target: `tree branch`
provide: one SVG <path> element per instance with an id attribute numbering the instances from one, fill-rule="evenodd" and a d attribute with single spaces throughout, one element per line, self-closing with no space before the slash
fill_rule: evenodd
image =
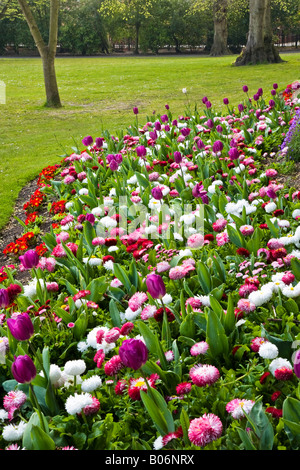
<path id="1" fill-rule="evenodd" d="M 49 52 L 55 55 L 56 53 L 57 42 L 58 28 L 58 24 L 59 4 L 59 0 L 50 0 L 50 13 L 49 34 L 49 40 L 48 44 Z"/>
<path id="2" fill-rule="evenodd" d="M 43 39 L 34 17 L 28 4 L 26 0 L 18 0 L 18 2 L 26 20 L 33 38 L 41 56 L 45 53 L 45 51 L 46 47 Z"/>

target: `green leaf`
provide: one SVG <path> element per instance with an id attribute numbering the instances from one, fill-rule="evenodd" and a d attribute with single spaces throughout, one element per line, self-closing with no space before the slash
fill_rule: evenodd
<path id="1" fill-rule="evenodd" d="M 103 277 L 93 279 L 88 285 L 87 288 L 91 293 L 89 297 L 92 302 L 98 303 L 101 299 L 102 301 L 103 294 L 105 293 L 108 286 L 108 282 L 105 276 L 101 276 Z"/>
<path id="2" fill-rule="evenodd" d="M 194 314 L 192 313 L 188 313 L 183 320 L 180 326 L 180 334 L 183 336 L 190 338 L 194 338 L 195 334 L 195 329 Z"/>
<path id="3" fill-rule="evenodd" d="M 109 303 L 109 310 L 113 325 L 116 327 L 122 328 L 121 327 L 121 322 L 120 313 L 116 304 L 116 303 L 112 298 Z"/>
<path id="4" fill-rule="evenodd" d="M 283 417 L 284 427 L 287 435 L 290 441 L 295 445 L 299 446 L 300 444 L 300 401 L 292 397 L 288 397 L 284 400 L 282 409 L 283 411 Z"/>
<path id="5" fill-rule="evenodd" d="M 224 326 L 226 334 L 230 334 L 235 328 L 236 323 L 236 319 L 234 311 L 234 304 L 233 299 L 231 293 L 228 296 L 228 301 L 227 306 L 226 313 L 224 317 Z"/>
<path id="6" fill-rule="evenodd" d="M 197 270 L 198 278 L 201 286 L 205 294 L 208 294 L 211 290 L 211 277 L 207 268 L 203 262 L 199 261 L 196 266 Z"/>
<path id="7" fill-rule="evenodd" d="M 291 259 L 291 269 L 297 280 L 300 280 L 300 260 L 297 258 L 295 257 Z"/>
<path id="8" fill-rule="evenodd" d="M 40 426 L 34 425 L 32 425 L 31 431 L 30 435 L 31 434 L 33 450 L 55 450 L 56 447 L 54 442 L 50 435 L 43 431 Z"/>
<path id="9" fill-rule="evenodd" d="M 32 438 L 31 433 L 33 426 L 40 426 L 40 420 L 37 412 L 33 412 L 31 416 L 24 431 L 22 439 L 22 446 L 27 450 L 32 450 L 33 448 L 33 442 Z M 43 414 L 42 417 L 46 431 L 48 432 L 48 424 L 46 419 Z"/>
<path id="10" fill-rule="evenodd" d="M 114 274 L 122 283 L 124 287 L 127 291 L 128 293 L 131 289 L 132 285 L 128 276 L 125 271 L 118 263 L 114 263 Z"/>
<path id="11" fill-rule="evenodd" d="M 225 333 L 224 327 L 223 327 L 221 322 L 217 314 L 212 310 L 208 309 L 207 316 L 206 336 L 209 347 L 210 354 L 214 357 L 218 357 L 222 355 L 227 356 L 229 348 L 228 339 Z"/>
<path id="12" fill-rule="evenodd" d="M 266 337 L 266 339 L 277 346 L 279 352 L 279 356 L 288 359 L 289 361 L 293 353 L 293 349 L 292 346 L 293 342 L 291 341 L 282 340 L 281 338 L 278 338 L 271 335 L 262 327 L 262 335 Z"/>
<path id="13" fill-rule="evenodd" d="M 90 254 L 94 251 L 94 247 L 92 243 L 92 240 L 96 237 L 96 233 L 94 228 L 90 222 L 89 221 L 85 221 L 83 229 L 83 233 L 84 237 L 85 245 L 87 249 L 89 254 Z"/>
<path id="14" fill-rule="evenodd" d="M 80 340 L 84 335 L 86 331 L 88 322 L 86 313 L 81 313 L 79 317 L 77 319 L 74 324 L 73 330 L 74 336 L 77 340 Z"/>
<path id="15" fill-rule="evenodd" d="M 256 435 L 259 441 L 259 450 L 272 450 L 274 441 L 274 434 L 273 427 L 262 405 L 261 397 L 254 405 L 251 410 L 249 414 L 244 412 L 248 420 L 253 431 Z"/>
<path id="16" fill-rule="evenodd" d="M 168 408 L 166 401 L 162 395 L 156 389 L 148 387 L 147 394 L 141 390 L 141 395 L 143 401 L 147 409 L 155 424 L 156 424 L 156 416 L 161 414 L 162 420 L 159 417 L 160 424 L 164 423 L 167 425 L 161 428 L 161 430 L 165 429 L 166 431 L 163 435 L 175 431 L 175 426 L 171 411 Z M 153 415 L 155 412 L 155 417 L 153 420 Z"/>
<path id="17" fill-rule="evenodd" d="M 190 441 L 188 435 L 188 431 L 190 423 L 189 417 L 185 409 L 183 407 L 180 414 L 180 422 L 182 429 L 184 442 L 185 446 L 189 446 L 190 445 Z"/>
<path id="18" fill-rule="evenodd" d="M 236 229 L 230 225 L 227 225 L 227 232 L 230 239 L 233 244 L 240 248 L 241 247 L 245 247 L 245 241 L 238 229 Z"/>

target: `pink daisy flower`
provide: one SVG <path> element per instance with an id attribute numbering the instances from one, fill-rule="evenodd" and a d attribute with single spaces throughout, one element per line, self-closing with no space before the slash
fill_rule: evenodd
<path id="1" fill-rule="evenodd" d="M 261 337 L 255 337 L 255 338 L 251 340 L 251 342 L 250 346 L 253 352 L 258 352 L 259 348 L 260 348 L 261 344 L 265 343 L 267 340 L 265 338 Z"/>
<path id="2" fill-rule="evenodd" d="M 215 366 L 206 364 L 203 365 L 201 364 L 195 366 L 190 370 L 189 375 L 192 381 L 196 386 L 203 387 L 207 385 L 211 385 L 213 384 L 219 379 L 220 375 L 219 371 Z"/>
<path id="3" fill-rule="evenodd" d="M 249 313 L 255 310 L 256 307 L 254 303 L 253 303 L 247 299 L 240 299 L 237 304 L 237 308 L 244 312 L 245 313 Z"/>
<path id="4" fill-rule="evenodd" d="M 216 238 L 217 244 L 218 246 L 222 246 L 230 241 L 228 234 L 225 232 L 220 232 L 222 233 L 217 233 Z"/>
<path id="5" fill-rule="evenodd" d="M 204 238 L 202 234 L 197 233 L 192 235 L 188 238 L 187 243 L 190 248 L 198 248 L 204 245 Z"/>
<path id="6" fill-rule="evenodd" d="M 83 412 L 86 416 L 94 414 L 98 412 L 100 408 L 100 404 L 99 400 L 95 397 L 92 397 L 93 403 L 84 407 L 83 410 Z"/>
<path id="7" fill-rule="evenodd" d="M 179 383 L 176 387 L 176 393 L 180 396 L 184 395 L 190 392 L 191 390 L 192 384 L 189 382 L 181 382 L 183 383 Z"/>
<path id="8" fill-rule="evenodd" d="M 227 221 L 228 220 L 220 218 L 222 219 L 217 219 L 212 225 L 214 231 L 217 232 L 222 232 L 226 225 L 227 225 Z"/>
<path id="9" fill-rule="evenodd" d="M 144 320 L 148 320 L 150 318 L 154 317 L 154 315 L 157 310 L 156 306 L 154 305 L 148 305 L 142 310 L 141 315 L 141 319 Z"/>
<path id="10" fill-rule="evenodd" d="M 195 344 L 190 348 L 190 352 L 192 356 L 196 356 L 201 354 L 205 354 L 207 351 L 209 347 L 208 343 L 206 341 L 202 341 Z"/>
<path id="11" fill-rule="evenodd" d="M 131 378 L 129 382 L 128 391 L 129 397 L 134 400 L 137 401 L 141 400 L 140 392 L 143 391 L 147 392 L 147 385 L 144 378 L 142 377 L 136 378 L 138 379 Z M 157 374 L 152 374 L 148 379 L 147 377 L 147 381 L 150 387 L 155 388 L 155 384 L 158 378 Z"/>
<path id="12" fill-rule="evenodd" d="M 129 300 L 128 305 L 131 310 L 135 312 L 136 311 L 141 307 L 144 302 L 148 301 L 148 297 L 146 293 L 142 292 L 136 292 Z"/>
<path id="13" fill-rule="evenodd" d="M 8 419 L 12 421 L 14 412 L 18 409 L 26 402 L 27 398 L 26 394 L 19 390 L 15 390 L 17 391 L 11 391 L 6 395 L 5 396 L 3 400 L 3 405 L 5 410 L 8 411 Z"/>
<path id="14" fill-rule="evenodd" d="M 236 398 L 227 403 L 226 407 L 226 411 L 235 419 L 240 419 L 244 417 L 245 417 L 244 411 L 248 414 L 249 414 L 252 408 L 255 403 L 253 400 L 244 400 Z"/>
<path id="15" fill-rule="evenodd" d="M 222 423 L 219 417 L 211 413 L 205 414 L 202 417 L 193 419 L 190 423 L 188 431 L 188 436 L 192 444 L 201 447 L 205 446 L 211 442 L 221 437 L 223 429 Z"/>
<path id="16" fill-rule="evenodd" d="M 247 236 L 252 235 L 254 231 L 254 227 L 250 225 L 244 225 L 240 227 L 240 232 L 243 234 L 241 235 Z"/>
<path id="17" fill-rule="evenodd" d="M 192 306 L 193 310 L 195 308 L 200 308 L 202 305 L 202 303 L 200 299 L 196 297 L 191 297 L 187 299 L 185 305 L 187 306 L 188 304 Z"/>
<path id="18" fill-rule="evenodd" d="M 110 376 L 116 375 L 124 366 L 119 355 L 115 355 L 105 364 L 104 369 L 105 374 L 109 375 Z"/>
<path id="19" fill-rule="evenodd" d="M 108 344 L 113 343 L 120 337 L 120 329 L 116 327 L 114 327 L 106 333 L 105 332 L 104 339 Z"/>

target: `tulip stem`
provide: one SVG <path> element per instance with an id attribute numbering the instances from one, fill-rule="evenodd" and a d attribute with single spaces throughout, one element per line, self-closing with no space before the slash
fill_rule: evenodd
<path id="1" fill-rule="evenodd" d="M 36 396 L 33 386 L 30 382 L 29 384 L 30 390 L 31 390 L 33 405 L 36 409 L 38 414 L 42 430 L 46 433 L 47 433 L 41 409 Z"/>

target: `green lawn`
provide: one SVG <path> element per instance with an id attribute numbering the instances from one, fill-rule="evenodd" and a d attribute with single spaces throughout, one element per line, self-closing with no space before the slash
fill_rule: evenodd
<path id="1" fill-rule="evenodd" d="M 236 105 L 244 98 L 242 87 L 246 83 L 252 96 L 261 86 L 268 98 L 274 81 L 282 88 L 295 79 L 299 79 L 300 61 L 300 53 L 281 54 L 285 62 L 280 64 L 242 67 L 232 67 L 235 56 L 219 58 L 189 56 L 163 57 L 139 57 L 57 58 L 56 63 L 57 76 L 63 108 L 58 110 L 47 109 L 43 107 L 45 97 L 41 63 L 40 58 L 0 59 L 0 80 L 6 83 L 6 103 L 0 106 L 0 229 L 6 224 L 12 212 L 14 202 L 21 188 L 38 174 L 40 170 L 46 166 L 60 161 L 60 155 L 70 151 L 75 142 L 79 144 L 85 135 L 100 136 L 102 131 L 106 129 L 114 134 L 119 129 L 126 129 L 133 121 L 132 106 L 138 106 L 140 123 L 144 124 L 147 116 L 153 112 L 164 113 L 164 106 L 168 103 L 175 117 L 184 113 L 188 98 L 191 105 L 198 102 L 198 109 L 202 108 L 201 98 L 206 95 L 213 104 L 214 108 L 221 108 L 223 97 L 228 97 L 231 104 Z M 187 88 L 188 96 L 182 93 L 182 88 Z"/>

